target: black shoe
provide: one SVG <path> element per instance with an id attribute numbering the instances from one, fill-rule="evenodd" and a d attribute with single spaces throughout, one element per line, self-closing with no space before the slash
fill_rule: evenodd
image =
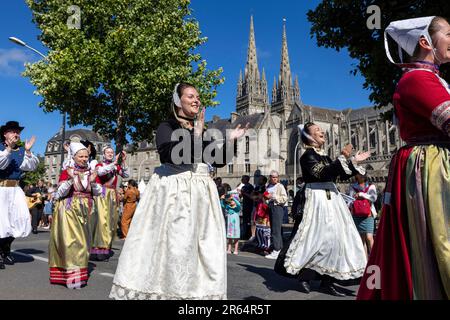
<path id="1" fill-rule="evenodd" d="M 97 261 L 108 262 L 109 260 L 109 254 L 97 254 Z"/>
<path id="2" fill-rule="evenodd" d="M 38 230 L 35 228 L 33 229 L 32 230 L 33 235 L 34 234 L 38 234 Z"/>
<path id="3" fill-rule="evenodd" d="M 0 256 L 0 270 L 5 269 L 5 266 L 4 261 L 1 255 Z"/>
<path id="4" fill-rule="evenodd" d="M 311 290 L 310 285 L 308 281 L 300 281 L 300 291 L 305 293 L 309 294 Z"/>
<path id="5" fill-rule="evenodd" d="M 15 260 L 11 254 L 8 254 L 3 256 L 3 260 L 4 264 L 10 265 L 14 265 L 15 264 Z"/>
<path id="6" fill-rule="evenodd" d="M 347 296 L 343 293 L 336 290 L 335 286 L 331 283 L 327 283 L 322 286 L 324 293 L 339 297 L 344 297 Z"/>

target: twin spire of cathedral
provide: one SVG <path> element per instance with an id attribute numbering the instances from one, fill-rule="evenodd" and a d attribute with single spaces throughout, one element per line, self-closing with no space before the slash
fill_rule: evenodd
<path id="1" fill-rule="evenodd" d="M 269 107 L 268 88 L 264 67 L 261 78 L 260 76 L 257 58 L 256 44 L 253 19 L 251 15 L 250 26 L 250 32 L 246 65 L 243 75 L 241 69 L 238 84 L 237 105 L 236 112 L 242 115 L 267 112 Z M 292 76 L 290 68 L 286 29 L 286 19 L 283 19 L 283 30 L 281 60 L 280 73 L 278 80 L 274 79 L 274 85 L 272 91 L 272 109 L 292 109 L 293 103 L 300 101 L 300 92 L 297 77 L 293 86 L 292 81 Z"/>

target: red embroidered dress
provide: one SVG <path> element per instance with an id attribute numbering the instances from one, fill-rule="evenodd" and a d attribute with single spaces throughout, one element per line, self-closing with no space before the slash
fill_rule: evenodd
<path id="1" fill-rule="evenodd" d="M 381 299 L 398 300 L 421 299 L 450 299 L 450 233 L 449 229 L 450 201 L 450 92 L 448 84 L 439 76 L 437 68 L 424 64 L 411 64 L 406 68 L 394 94 L 394 103 L 395 113 L 399 121 L 400 135 L 407 145 L 398 150 L 391 161 L 389 176 L 385 192 L 384 204 L 379 227 L 373 249 L 369 259 L 367 268 L 362 279 L 357 299 Z"/>

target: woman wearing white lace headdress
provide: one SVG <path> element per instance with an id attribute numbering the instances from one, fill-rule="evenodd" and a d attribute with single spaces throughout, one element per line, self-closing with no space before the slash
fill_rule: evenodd
<path id="1" fill-rule="evenodd" d="M 329 157 L 323 148 L 325 141 L 325 134 L 319 126 L 313 123 L 308 123 L 303 127 L 301 138 L 307 149 L 300 158 L 302 173 L 305 184 L 305 201 L 302 220 L 295 235 L 292 239 L 284 260 L 284 266 L 288 274 L 297 275 L 304 269 L 310 269 L 321 275 L 322 287 L 327 293 L 337 296 L 346 296 L 337 290 L 333 283 L 336 279 L 341 280 L 357 279 L 362 276 L 367 260 L 363 245 L 348 208 L 336 187 L 335 183 L 338 177 L 345 180 L 359 173 L 365 174 L 365 170 L 356 164 L 370 157 L 370 152 L 358 153 L 351 158 L 352 144 L 345 146 L 338 158 L 334 161 Z M 300 281 L 301 291 L 309 293 L 310 287 L 308 281 Z"/>
<path id="2" fill-rule="evenodd" d="M 155 170 L 141 198 L 133 218 L 119 261 L 110 296 L 116 299 L 225 299 L 227 294 L 225 225 L 216 186 L 209 174 L 207 162 L 216 167 L 225 166 L 231 159 L 225 156 L 234 154 L 233 141 L 243 135 L 247 129 L 235 128 L 227 141 L 208 143 L 202 140 L 204 129 L 204 108 L 201 112 L 199 94 L 193 85 L 182 83 L 177 85 L 173 95 L 173 118 L 162 122 L 158 128 L 156 135 L 156 143 L 162 165 Z M 205 150 L 212 146 L 216 157 L 208 161 Z"/>
<path id="3" fill-rule="evenodd" d="M 389 48 L 389 36 L 394 40 L 398 48 L 400 63 L 396 63 L 404 72 L 396 88 L 393 99 L 395 116 L 398 120 L 400 136 L 407 144 L 396 152 L 391 161 L 381 217 L 369 262 L 358 292 L 358 299 L 383 299 L 394 300 L 423 299 L 450 299 L 450 107 L 450 89 L 448 83 L 439 74 L 439 65 L 450 62 L 450 25 L 447 20 L 441 17 L 432 16 L 391 22 L 385 32 L 385 42 L 387 57 L 391 62 L 395 63 Z"/>
<path id="4" fill-rule="evenodd" d="M 69 288 L 79 288 L 86 285 L 89 277 L 88 266 L 90 243 L 90 225 L 94 209 L 93 196 L 100 194 L 101 190 L 100 186 L 95 182 L 96 174 L 88 165 L 89 154 L 87 149 L 82 143 L 72 142 L 70 148 L 74 161 L 74 166 L 68 168 L 60 174 L 59 185 L 54 198 L 57 202 L 55 206 L 49 246 L 50 283 L 63 285 Z"/>
<path id="5" fill-rule="evenodd" d="M 105 146 L 102 151 L 102 161 L 96 165 L 97 175 L 96 182 L 102 186 L 102 192 L 99 196 L 95 197 L 96 210 L 97 214 L 92 226 L 92 240 L 91 259 L 95 261 L 107 261 L 111 254 L 112 243 L 116 236 L 117 232 L 119 216 L 119 199 L 117 191 L 118 177 L 129 178 L 129 172 L 125 162 L 127 153 L 123 151 L 114 158 L 114 151 L 111 146 Z"/>

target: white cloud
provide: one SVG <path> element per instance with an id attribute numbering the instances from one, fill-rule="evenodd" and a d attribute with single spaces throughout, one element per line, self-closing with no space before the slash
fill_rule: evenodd
<path id="1" fill-rule="evenodd" d="M 24 63 L 34 61 L 32 55 L 25 50 L 16 48 L 10 49 L 0 49 L 0 76 L 19 76 L 24 69 Z"/>

